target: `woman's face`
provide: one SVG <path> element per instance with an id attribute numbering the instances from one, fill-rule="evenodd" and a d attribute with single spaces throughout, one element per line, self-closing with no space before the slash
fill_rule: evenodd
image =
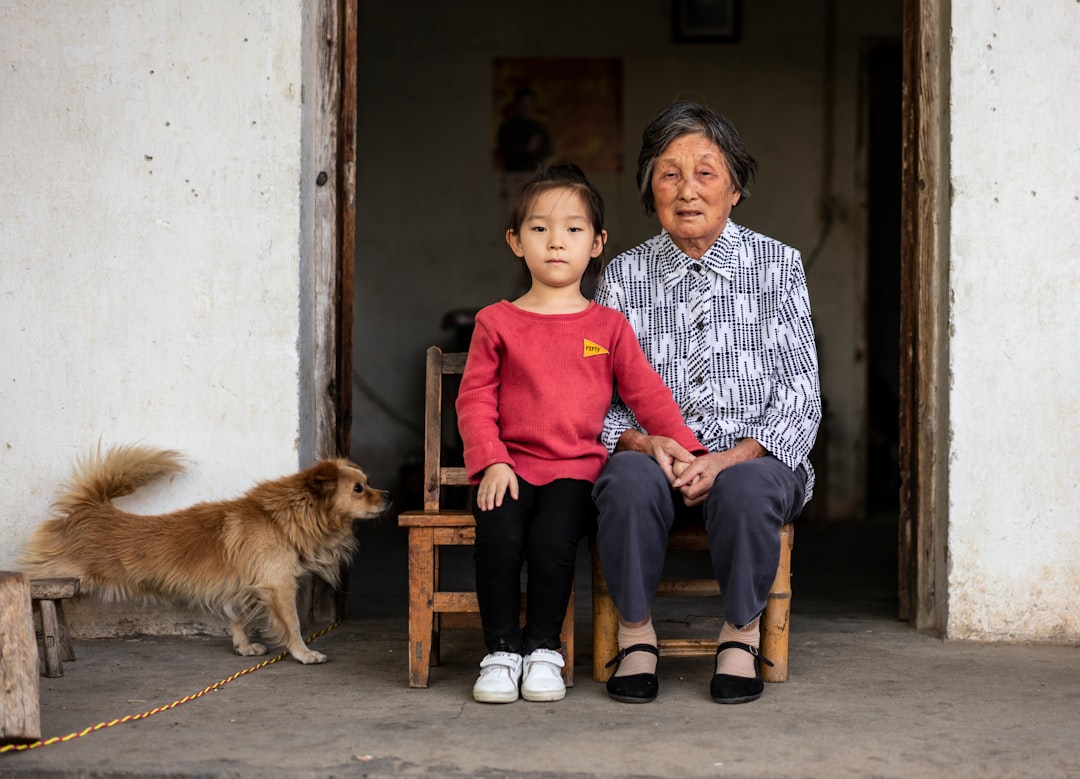
<path id="1" fill-rule="evenodd" d="M 728 170 L 724 156 L 716 144 L 699 133 L 678 137 L 658 156 L 654 164 L 651 185 L 657 215 L 662 227 L 669 233 L 677 246 L 688 255 L 697 258 L 702 256 L 716 240 L 724 229 L 732 209 L 738 202 L 741 194 L 735 187 Z"/>

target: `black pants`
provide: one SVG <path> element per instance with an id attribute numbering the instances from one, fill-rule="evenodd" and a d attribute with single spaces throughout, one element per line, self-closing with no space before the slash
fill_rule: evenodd
<path id="1" fill-rule="evenodd" d="M 591 496 L 592 485 L 587 481 L 564 479 L 537 487 L 518 477 L 519 497 L 516 501 L 505 495 L 502 506 L 489 511 L 480 511 L 473 498 L 473 511 L 477 522 L 475 552 L 476 587 L 485 641 L 489 652 L 496 651 L 502 642 L 509 651 L 527 654 L 538 648 L 559 650 L 561 626 L 571 592 L 579 542 L 589 531 L 595 519 L 595 509 Z M 520 596 L 523 565 L 527 569 L 526 616 L 524 628 L 520 625 Z"/>

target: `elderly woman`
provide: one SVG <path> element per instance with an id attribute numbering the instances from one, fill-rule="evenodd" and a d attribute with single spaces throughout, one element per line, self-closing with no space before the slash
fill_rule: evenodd
<path id="1" fill-rule="evenodd" d="M 658 695 L 657 638 L 651 619 L 651 606 L 661 575 L 669 532 L 678 523 L 703 522 L 707 531 L 714 572 L 723 593 L 724 615 L 709 692 L 716 703 L 746 703 L 762 695 L 759 619 L 779 562 L 781 526 L 795 519 L 812 493 L 814 473 L 808 459 L 822 415 L 815 343 L 805 276 L 798 251 L 730 221 L 730 213 L 744 196 L 757 166 L 731 122 L 714 111 L 697 103 L 678 103 L 663 110 L 645 130 L 636 175 L 645 212 L 657 214 L 663 232 L 615 258 L 608 266 L 594 297 L 626 315 L 651 363 L 670 388 L 688 424 L 709 453 L 695 457 L 672 440 L 643 431 L 630 411 L 617 398 L 607 417 L 602 438 L 612 454 L 592 492 L 598 508 L 598 549 L 619 618 L 618 651 L 607 689 L 614 700 L 644 704 Z"/>

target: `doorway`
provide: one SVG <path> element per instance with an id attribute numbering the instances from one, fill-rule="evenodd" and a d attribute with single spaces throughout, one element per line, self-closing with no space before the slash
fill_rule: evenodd
<path id="1" fill-rule="evenodd" d="M 490 61 L 512 50 L 553 57 L 579 56 L 582 44 L 571 38 L 539 48 L 509 33 L 520 29 L 511 7 L 480 24 L 469 22 L 469 3 L 450 11 L 438 3 L 424 2 L 422 12 L 360 2 L 357 252 L 355 408 L 351 454 L 375 473 L 380 486 L 395 487 L 400 464 L 416 454 L 422 403 L 422 355 L 427 346 L 447 335 L 440 327 L 443 313 L 459 305 L 479 306 L 494 299 L 489 279 L 502 267 L 500 220 L 489 203 Z M 837 232 L 838 243 L 858 243 L 866 287 L 855 302 L 845 287 L 846 264 L 824 271 L 823 288 L 844 290 L 831 326 L 843 331 L 829 369 L 867 371 L 866 412 L 848 411 L 852 419 L 839 418 L 851 396 L 837 402 L 833 444 L 846 460 L 838 476 L 859 480 L 869 474 L 867 498 L 841 502 L 844 516 L 857 515 L 866 503 L 904 513 L 898 487 L 904 468 L 904 438 L 897 429 L 914 396 L 905 390 L 910 374 L 897 367 L 911 334 L 900 327 L 903 306 L 897 289 L 911 289 L 897 244 L 902 230 L 898 164 L 907 187 L 908 127 L 896 96 L 901 83 L 916 84 L 919 65 L 909 71 L 909 22 L 939 0 L 905 0 L 904 44 L 878 42 L 865 48 L 862 118 L 886 130 L 864 154 L 868 211 L 856 237 Z M 605 41 L 600 54 L 625 58 L 624 138 L 630 169 L 643 125 L 663 100 L 693 96 L 730 106 L 769 153 L 772 171 L 795 170 L 806 157 L 789 127 L 800 127 L 815 99 L 817 74 L 811 66 L 821 42 L 807 41 L 806 29 L 821 30 L 820 9 L 805 7 L 797 19 L 773 20 L 747 13 L 738 43 L 675 45 L 666 30 L 620 13 L 625 35 Z M 791 216 L 805 209 L 804 177 L 791 176 L 791 185 L 773 190 L 758 222 L 764 231 L 807 245 L 805 224 L 795 229 Z M 632 246 L 656 225 L 643 224 L 632 201 L 632 174 L 612 182 L 613 233 Z M 856 17 L 875 35 L 899 32 L 894 3 L 874 3 Z M 860 318 L 868 323 L 865 357 L 851 357 L 846 335 Z M 843 24 L 839 30 L 848 68 L 853 66 L 860 33 Z M 422 40 L 406 54 L 388 43 L 405 28 Z M 845 109 L 844 123 L 854 119 L 851 71 L 837 104 Z M 616 3 L 606 0 L 583 12 L 608 22 Z M 777 39 L 799 57 L 776 60 Z M 851 463 L 866 454 L 863 474 L 855 477 Z M 854 0 L 838 0 L 837 11 L 842 19 Z M 776 112 L 794 107 L 804 113 L 777 118 Z M 738 67 L 744 79 L 719 78 Z M 842 127 L 841 138 L 851 150 L 849 127 Z M 844 377 L 836 383 L 842 390 L 857 385 Z M 908 547 L 901 542 L 900 559 L 909 560 Z M 898 541 L 890 539 L 894 561 Z"/>
<path id="2" fill-rule="evenodd" d="M 879 515 L 887 515 L 896 520 L 899 508 L 899 422 L 901 165 L 901 120 L 902 52 L 900 41 L 875 41 L 863 47 L 861 68 L 866 121 L 867 255 L 866 335 L 867 349 L 867 517 L 872 520 Z"/>

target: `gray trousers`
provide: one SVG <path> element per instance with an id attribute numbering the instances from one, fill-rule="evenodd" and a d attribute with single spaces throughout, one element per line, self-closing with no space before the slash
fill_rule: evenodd
<path id="1" fill-rule="evenodd" d="M 719 473 L 705 501 L 697 507 L 686 507 L 679 493 L 672 491 L 659 465 L 650 455 L 627 451 L 615 453 L 605 466 L 592 492 L 598 511 L 597 546 L 608 588 L 619 614 L 624 622 L 638 622 L 648 618 L 663 568 L 669 531 L 678 524 L 703 521 L 708 535 L 714 574 L 721 588 L 725 619 L 739 629 L 750 623 L 763 612 L 775 575 L 780 553 L 779 529 L 796 518 L 804 505 L 805 474 L 802 468 L 794 471 L 771 455 L 742 462 Z"/>

